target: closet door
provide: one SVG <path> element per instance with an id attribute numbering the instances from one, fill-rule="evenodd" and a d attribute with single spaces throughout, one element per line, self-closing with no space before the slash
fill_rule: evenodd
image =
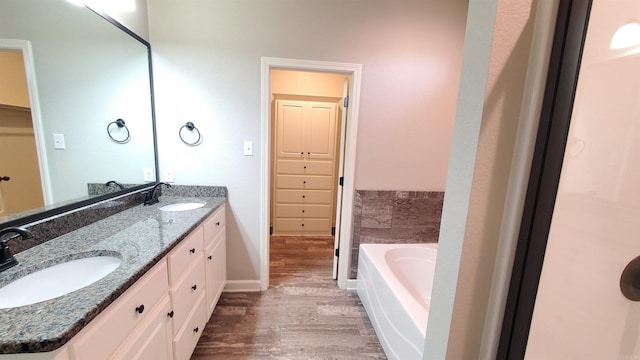
<path id="1" fill-rule="evenodd" d="M 304 107 L 305 103 L 296 101 L 276 100 L 276 125 L 277 129 L 276 156 L 279 158 L 290 158 L 301 159 L 305 154 L 305 143 L 306 139 L 305 132 L 305 123 L 303 119 L 304 113 Z"/>
<path id="2" fill-rule="evenodd" d="M 320 103 L 315 102 L 308 103 L 305 109 L 307 112 L 306 134 L 307 138 L 306 148 L 307 152 L 306 154 L 308 159 L 318 159 L 333 160 L 336 148 L 336 119 L 337 105 L 329 103 Z"/>

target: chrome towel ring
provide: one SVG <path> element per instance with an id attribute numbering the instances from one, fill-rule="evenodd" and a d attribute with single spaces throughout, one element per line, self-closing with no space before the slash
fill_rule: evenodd
<path id="1" fill-rule="evenodd" d="M 125 143 L 129 141 L 130 139 L 130 134 L 129 130 L 125 124 L 125 121 L 122 119 L 117 119 L 117 120 L 108 124 L 107 128 L 107 132 L 109 136 L 114 142 L 119 143 Z M 122 140 L 122 136 L 118 138 L 119 137 L 114 137 L 112 133 L 112 129 L 124 129 L 126 132 L 126 137 Z M 116 125 L 116 128 L 112 128 L 114 127 L 111 125 Z"/>
<path id="2" fill-rule="evenodd" d="M 183 143 L 190 146 L 198 146 L 201 141 L 201 134 L 200 132 L 195 126 L 192 122 L 187 122 L 186 124 L 182 126 L 179 130 L 179 136 Z M 194 142 L 189 142 L 185 139 L 183 135 L 183 131 L 185 128 L 189 131 L 193 132 L 194 130 L 197 134 L 197 138 Z"/>

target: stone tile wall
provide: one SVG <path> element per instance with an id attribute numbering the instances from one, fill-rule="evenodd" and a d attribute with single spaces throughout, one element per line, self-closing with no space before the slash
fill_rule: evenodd
<path id="1" fill-rule="evenodd" d="M 365 243 L 430 243 L 438 241 L 439 232 L 444 192 L 389 191 L 356 190 L 354 205 L 352 254 L 350 278 L 356 278 L 359 250 L 359 245 Z"/>

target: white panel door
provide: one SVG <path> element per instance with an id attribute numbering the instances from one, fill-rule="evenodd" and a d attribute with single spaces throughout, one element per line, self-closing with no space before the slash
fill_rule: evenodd
<path id="1" fill-rule="evenodd" d="M 526 359 L 640 359 L 640 302 L 627 299 L 622 293 L 620 283 L 621 274 L 629 262 L 640 255 L 640 97 L 640 47 L 618 50 L 609 48 L 611 35 L 630 18 L 640 19 L 640 1 L 612 2 L 605 0 L 595 0 L 592 8 L 563 165 L 527 346 Z M 640 278 L 636 285 L 640 288 Z"/>
<path id="2" fill-rule="evenodd" d="M 276 100 L 277 138 L 277 152 L 276 156 L 280 158 L 302 158 L 305 150 L 305 134 L 304 111 L 304 103 L 294 101 Z"/>
<path id="3" fill-rule="evenodd" d="M 309 103 L 307 108 L 308 114 L 307 135 L 308 139 L 307 146 L 307 151 L 308 159 L 333 159 L 336 151 L 336 122 L 337 104 L 325 103 Z"/>

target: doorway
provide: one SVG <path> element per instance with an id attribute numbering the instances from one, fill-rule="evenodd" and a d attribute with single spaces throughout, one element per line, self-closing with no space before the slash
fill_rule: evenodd
<path id="1" fill-rule="evenodd" d="M 637 187 L 640 169 L 636 160 L 640 155 L 640 127 L 638 123 L 640 86 L 640 35 L 630 36 L 632 41 L 622 47 L 615 40 L 621 27 L 640 15 L 640 1 L 615 2 L 582 0 L 561 2 L 551 64 L 556 64 L 550 74 L 529 186 L 498 355 L 498 359 L 633 359 L 640 358 L 640 334 L 638 327 L 640 304 L 640 268 L 634 261 L 640 261 L 640 243 L 636 237 L 640 200 L 640 193 Z"/>
<path id="2" fill-rule="evenodd" d="M 38 153 L 39 124 L 36 120 L 38 113 L 38 104 L 35 95 L 35 87 L 29 43 L 25 41 L 7 40 L 0 40 L 0 71 L 3 81 L 0 87 L 0 216 L 7 216 L 27 210 L 41 207 L 45 204 L 42 162 Z"/>
<path id="3" fill-rule="evenodd" d="M 272 72 L 287 71 L 314 76 L 325 74 L 341 78 L 343 82 L 342 92 L 349 93 L 349 111 L 342 111 L 344 117 L 339 120 L 340 130 L 336 127 L 337 135 L 334 147 L 329 146 L 337 156 L 332 165 L 335 171 L 335 182 L 330 191 L 337 201 L 328 218 L 324 213 L 324 223 L 329 219 L 332 228 L 335 227 L 334 276 L 338 278 L 338 287 L 345 288 L 349 287 L 348 274 L 351 240 L 351 221 L 354 189 L 355 149 L 357 138 L 357 121 L 361 67 L 357 64 L 349 64 L 287 59 L 262 58 L 262 140 L 263 144 L 261 162 L 262 169 L 261 184 L 261 279 L 260 290 L 266 290 L 269 283 L 269 266 L 270 232 L 274 215 L 273 190 L 274 176 L 277 172 L 272 165 L 271 159 L 275 151 L 274 133 L 275 127 L 272 121 L 276 111 L 274 100 L 278 97 L 286 101 L 292 100 L 305 104 L 301 108 L 315 102 L 338 104 L 344 101 L 343 96 L 328 96 L 321 94 L 280 94 L 272 86 L 273 81 Z M 305 87 L 303 83 L 297 82 L 298 90 Z M 341 255 L 338 249 L 345 249 Z M 344 78 L 348 79 L 345 86 Z M 336 184 L 340 178 L 340 185 Z"/>

